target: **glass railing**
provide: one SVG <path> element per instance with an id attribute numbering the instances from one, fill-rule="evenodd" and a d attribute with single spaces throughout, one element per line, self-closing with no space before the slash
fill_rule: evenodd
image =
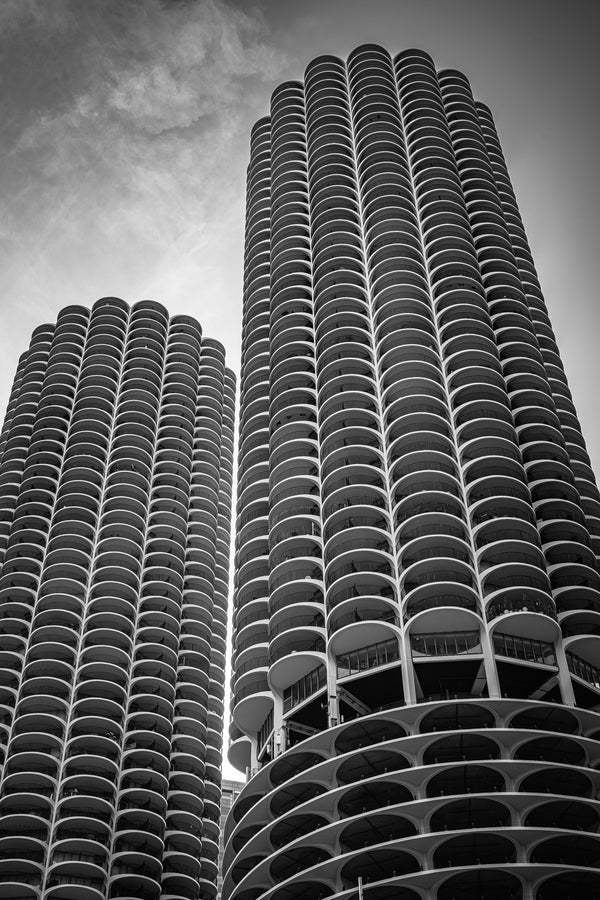
<path id="1" fill-rule="evenodd" d="M 290 639 L 290 643 L 273 651 L 269 651 L 269 662 L 272 664 L 285 656 L 292 654 L 303 652 L 325 652 L 325 641 L 320 637 L 316 639 L 300 641 Z"/>
<path id="2" fill-rule="evenodd" d="M 309 590 L 286 593 L 275 602 L 270 602 L 270 611 L 271 615 L 285 607 L 304 602 L 311 603 L 323 603 L 323 593 L 319 590 L 314 590 L 311 582 Z"/>
<path id="3" fill-rule="evenodd" d="M 464 632 L 448 632 L 411 635 L 411 649 L 413 658 L 424 657 L 468 655 L 482 653 L 480 634 L 479 630 Z"/>
<path id="4" fill-rule="evenodd" d="M 535 555 L 535 551 L 532 544 L 532 554 L 516 552 L 501 552 L 482 557 L 480 569 L 484 570 L 497 565 L 517 563 L 521 563 L 531 565 L 543 571 L 540 566 L 539 560 Z"/>
<path id="5" fill-rule="evenodd" d="M 566 655 L 568 667 L 571 672 L 585 681 L 597 690 L 600 690 L 600 668 L 592 665 L 572 652 L 567 651 Z"/>
<path id="6" fill-rule="evenodd" d="M 476 546 L 480 548 L 499 541 L 506 540 L 524 541 L 533 546 L 532 537 L 531 533 L 527 531 L 522 531 L 515 528 L 505 529 L 507 528 L 498 528 L 482 536 L 478 536 L 476 542 Z"/>
<path id="7" fill-rule="evenodd" d="M 405 530 L 397 544 L 401 547 L 410 541 L 421 537 L 433 535 L 448 535 L 464 540 L 465 536 L 464 529 L 458 526 L 453 526 L 441 522 L 433 524 L 425 525 Z"/>
<path id="8" fill-rule="evenodd" d="M 449 546 L 439 545 L 431 548 L 425 548 L 414 551 L 414 556 L 410 556 L 403 557 L 402 562 L 405 568 L 417 562 L 427 559 L 435 558 L 440 559 L 456 559 L 471 565 L 470 555 L 466 549 L 462 550 Z"/>
<path id="9" fill-rule="evenodd" d="M 341 628 L 349 624 L 378 621 L 379 622 L 389 622 L 399 627 L 400 623 L 398 615 L 393 610 L 367 609 L 362 608 L 346 614 L 337 619 L 331 624 L 329 629 L 330 633 L 334 633 Z"/>
<path id="10" fill-rule="evenodd" d="M 326 454 L 328 455 L 335 450 L 345 446 L 350 446 L 381 447 L 381 441 L 375 433 L 370 435 L 361 433 L 359 437 L 355 435 L 352 435 L 327 443 Z"/>
<path id="11" fill-rule="evenodd" d="M 275 591 L 279 587 L 287 583 L 294 581 L 311 580 L 322 581 L 322 573 L 321 569 L 316 567 L 310 568 L 306 567 L 304 568 L 291 570 L 283 573 L 276 578 L 272 580 L 270 585 L 271 591 Z"/>
<path id="12" fill-rule="evenodd" d="M 259 730 L 257 736 L 258 753 L 260 753 L 270 736 L 274 726 L 274 722 L 273 711 L 270 711 Z"/>
<path id="13" fill-rule="evenodd" d="M 367 451 L 361 454 L 355 453 L 349 453 L 344 457 L 339 457 L 332 461 L 325 464 L 323 468 L 322 475 L 323 479 L 343 469 L 347 466 L 357 465 L 362 466 L 366 466 L 380 470 L 383 466 L 381 459 L 373 454 L 367 455 Z"/>
<path id="14" fill-rule="evenodd" d="M 451 594 L 449 595 L 436 595 L 435 597 L 427 598 L 410 603 L 405 613 L 406 619 L 410 619 L 417 614 L 424 611 L 436 608 L 445 607 L 457 607 L 467 609 L 479 614 L 478 605 L 474 598 L 466 598 Z"/>
<path id="15" fill-rule="evenodd" d="M 281 563 L 294 559 L 303 557 L 307 558 L 314 557 L 321 557 L 321 548 L 313 545 L 306 546 L 292 547 L 283 553 L 279 553 L 273 561 L 273 566 L 279 565 Z"/>
<path id="16" fill-rule="evenodd" d="M 337 677 L 342 678 L 362 672 L 400 660 L 400 654 L 398 641 L 392 638 L 336 657 Z"/>
<path id="17" fill-rule="evenodd" d="M 462 508 L 457 504 L 444 503 L 441 498 L 424 502 L 416 502 L 416 500 L 410 505 L 408 509 L 395 516 L 395 525 L 399 526 L 409 519 L 422 514 L 434 512 L 439 513 L 444 513 L 459 518 L 462 514 L 458 511 Z M 412 496 L 416 498 L 417 494 Z"/>
<path id="18" fill-rule="evenodd" d="M 424 460 L 399 467 L 394 474 L 394 480 L 397 480 L 415 472 L 440 471 L 456 477 L 457 473 L 457 468 L 452 462 L 447 463 L 429 459 Z"/>
<path id="19" fill-rule="evenodd" d="M 520 499 L 528 503 L 528 490 L 525 484 L 521 489 L 510 487 L 503 484 L 494 484 L 487 488 L 472 491 L 469 496 L 469 503 L 472 504 L 491 497 L 510 497 Z"/>
<path id="20" fill-rule="evenodd" d="M 266 668 L 268 665 L 267 656 L 266 653 L 255 658 L 239 666 L 236 666 L 235 673 L 236 677 L 238 677 L 253 669 Z"/>
<path id="21" fill-rule="evenodd" d="M 281 521 L 287 518 L 294 518 L 295 521 L 298 516 L 305 515 L 311 515 L 318 516 L 320 507 L 316 500 L 311 503 L 299 503 L 292 506 L 288 505 L 276 515 L 271 514 L 270 521 L 270 527 L 272 528 Z"/>
<path id="22" fill-rule="evenodd" d="M 387 531 L 389 527 L 387 520 L 381 517 L 362 515 L 348 515 L 347 517 L 343 517 L 327 527 L 325 536 L 327 541 L 340 532 L 351 528 L 366 527 Z"/>
<path id="23" fill-rule="evenodd" d="M 494 651 L 498 655 L 546 665 L 557 666 L 555 650 L 553 643 L 547 642 L 496 632 L 493 636 Z"/>
<path id="24" fill-rule="evenodd" d="M 266 676 L 245 686 L 235 694 L 234 704 L 236 704 L 248 696 L 261 692 L 266 692 L 269 690 Z"/>
<path id="25" fill-rule="evenodd" d="M 485 585 L 485 593 L 486 595 L 505 588 L 526 586 L 536 588 L 541 590 L 545 590 L 545 574 L 540 569 L 540 579 L 525 574 L 501 576 L 501 582 L 495 582 L 492 580 L 486 580 Z"/>
<path id="26" fill-rule="evenodd" d="M 302 498 L 309 496 L 315 496 L 319 495 L 319 489 L 317 485 L 309 482 L 296 485 L 290 487 L 273 494 L 271 500 L 271 507 L 282 501 L 293 497 Z M 306 475 L 304 477 L 308 478 L 310 476 Z M 296 509 L 293 513 L 296 514 Z"/>
<path id="27" fill-rule="evenodd" d="M 308 536 L 320 537 L 320 529 L 316 522 L 309 520 L 304 521 L 300 520 L 296 524 L 294 528 L 290 528 L 277 532 L 273 540 L 273 547 L 282 541 L 291 537 Z M 296 515 L 296 510 L 293 514 Z"/>
<path id="28" fill-rule="evenodd" d="M 394 494 L 394 503 L 399 503 L 408 498 L 426 492 L 435 492 L 447 494 L 458 497 L 459 493 L 457 486 L 450 481 L 442 481 L 429 480 L 425 481 L 420 481 L 406 486 L 403 493 L 399 491 Z"/>
<path id="29" fill-rule="evenodd" d="M 329 550 L 327 555 L 332 559 L 348 551 L 359 549 L 359 550 L 370 549 L 381 551 L 391 554 L 391 549 L 389 541 L 382 537 L 375 536 L 375 537 L 366 536 L 346 541 L 340 544 L 337 544 Z"/>
<path id="30" fill-rule="evenodd" d="M 386 599 L 392 599 L 395 597 L 393 586 L 377 584 L 356 584 L 338 591 L 337 589 L 332 597 L 328 598 L 328 608 L 333 608 L 343 601 L 354 598 L 365 597 L 382 597 Z"/>
<path id="31" fill-rule="evenodd" d="M 571 626 L 563 624 L 562 627 L 563 637 L 569 637 L 586 635 L 591 634 L 596 635 L 600 635 L 600 626 L 587 623 L 585 623 L 579 626 L 576 624 Z"/>
<path id="32" fill-rule="evenodd" d="M 269 636 L 271 639 L 283 632 L 294 628 L 303 627 L 324 627 L 323 614 L 311 612 L 304 615 L 292 617 L 281 622 L 269 630 Z"/>
<path id="33" fill-rule="evenodd" d="M 429 572 L 425 571 L 417 576 L 413 576 L 413 580 L 405 582 L 404 586 L 406 593 L 418 587 L 428 584 L 440 582 L 449 582 L 456 583 L 472 587 L 473 585 L 473 578 L 471 575 L 459 570 L 444 569 L 437 571 Z"/>
<path id="34" fill-rule="evenodd" d="M 331 501 L 327 504 L 327 517 L 342 508 L 349 508 L 355 506 L 369 506 L 383 509 L 386 505 L 383 497 L 374 490 L 369 496 L 364 494 L 345 496 L 342 498 Z M 355 487 L 358 485 L 353 485 L 350 487 Z"/>
<path id="35" fill-rule="evenodd" d="M 515 612 L 532 612 L 544 614 L 556 620 L 557 616 L 554 604 L 551 600 L 528 596 L 525 594 L 519 599 L 505 598 L 501 598 L 491 603 L 486 610 L 486 618 L 490 621 L 504 614 Z"/>
<path id="36" fill-rule="evenodd" d="M 324 666 L 320 665 L 284 691 L 284 712 L 288 711 L 315 693 L 326 685 L 326 670 Z"/>
<path id="37" fill-rule="evenodd" d="M 375 573 L 393 577 L 392 565 L 385 560 L 381 562 L 372 561 L 368 559 L 359 558 L 351 563 L 340 565 L 329 570 L 326 576 L 326 586 L 329 587 L 336 581 L 349 574 L 356 573 Z"/>

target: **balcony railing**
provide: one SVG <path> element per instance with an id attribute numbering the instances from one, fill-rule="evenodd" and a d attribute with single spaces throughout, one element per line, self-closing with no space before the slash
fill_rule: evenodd
<path id="1" fill-rule="evenodd" d="M 549 599 L 530 596 L 525 594 L 520 598 L 500 598 L 494 601 L 487 607 L 486 614 L 488 622 L 504 614 L 516 612 L 532 612 L 544 614 L 556 620 L 557 616 L 553 602 Z"/>
<path id="2" fill-rule="evenodd" d="M 479 630 L 463 632 L 448 632 L 411 635 L 411 648 L 413 658 L 424 657 L 451 656 L 481 654 L 482 650 Z"/>
<path id="3" fill-rule="evenodd" d="M 294 628 L 305 627 L 324 627 L 324 619 L 321 613 L 310 612 L 304 615 L 292 617 L 284 620 L 270 630 L 269 634 L 270 640 L 283 632 Z"/>
<path id="4" fill-rule="evenodd" d="M 600 690 L 600 668 L 594 666 L 572 652 L 567 651 L 566 655 L 568 667 L 571 672 L 584 680 L 597 690 Z"/>
<path id="5" fill-rule="evenodd" d="M 423 599 L 411 603 L 405 614 L 406 619 L 410 619 L 420 612 L 436 608 L 445 607 L 458 607 L 466 609 L 479 614 L 477 602 L 474 598 L 465 598 L 457 595 L 445 594 Z"/>
<path id="6" fill-rule="evenodd" d="M 325 652 L 325 643 L 323 639 L 319 637 L 315 639 L 299 641 L 291 640 L 283 646 L 275 650 L 269 652 L 269 662 L 272 664 L 285 656 L 295 653 L 304 652 Z"/>
<path id="7" fill-rule="evenodd" d="M 554 643 L 546 642 L 497 632 L 493 635 L 494 651 L 498 655 L 546 665 L 557 666 Z"/>
<path id="8" fill-rule="evenodd" d="M 337 657 L 336 662 L 338 678 L 346 677 L 400 660 L 399 642 L 393 638 L 382 642 L 379 642 Z"/>
<path id="9" fill-rule="evenodd" d="M 295 706 L 312 695 L 325 686 L 327 677 L 325 667 L 320 665 L 284 691 L 284 712 L 287 712 Z"/>

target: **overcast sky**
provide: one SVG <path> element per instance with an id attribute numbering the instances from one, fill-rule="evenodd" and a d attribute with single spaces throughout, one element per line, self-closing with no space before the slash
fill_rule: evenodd
<path id="1" fill-rule="evenodd" d="M 470 78 L 475 95 L 492 107 L 559 345 L 593 461 L 600 464 L 598 401 L 600 314 L 596 269 L 600 215 L 597 44 L 600 4 L 595 0 L 276 0 L 253 3 L 211 0 L 0 0 L 1 107 L 0 330 L 0 410 L 2 415 L 18 355 L 25 348 L 32 330 L 69 303 L 88 305 L 105 295 L 162 301 L 172 313 L 193 313 L 208 333 L 225 343 L 230 365 L 238 371 L 240 335 L 244 191 L 250 124 L 268 111 L 269 94 L 280 81 L 301 77 L 307 63 L 322 52 L 345 56 L 360 43 L 379 42 L 394 53 L 411 46 L 428 50 L 439 68 L 459 68 Z"/>

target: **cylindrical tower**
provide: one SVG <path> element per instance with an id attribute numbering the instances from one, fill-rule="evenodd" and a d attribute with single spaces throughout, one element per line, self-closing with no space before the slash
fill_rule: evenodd
<path id="1" fill-rule="evenodd" d="M 38 327 L 19 365 L 1 438 L 0 455 L 0 875 L 2 897 L 23 900 L 100 900 L 104 898 L 195 900 L 216 896 L 232 459 L 234 377 L 225 367 L 223 346 L 203 336 L 197 321 L 187 316 L 170 317 L 160 304 L 145 301 L 130 308 L 119 299 L 100 299 L 91 310 L 71 306 L 60 312 L 56 324 Z"/>
<path id="2" fill-rule="evenodd" d="M 322 56 L 308 66 L 303 83 L 285 83 L 273 93 L 271 114 L 253 129 L 248 184 L 230 760 L 252 776 L 233 806 L 225 855 L 225 900 L 364 900 L 550 900 L 600 897 L 600 715 L 600 501 L 490 112 L 474 100 L 466 77 L 455 71 L 437 72 L 428 54 L 410 49 L 394 59 L 379 46 L 363 46 L 346 61 Z"/>

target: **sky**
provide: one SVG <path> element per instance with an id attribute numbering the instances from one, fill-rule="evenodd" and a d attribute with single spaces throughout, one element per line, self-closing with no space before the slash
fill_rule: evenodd
<path id="1" fill-rule="evenodd" d="M 207 334 L 224 342 L 231 367 L 239 369 L 245 175 L 251 124 L 268 111 L 270 93 L 281 81 L 301 78 L 308 61 L 325 52 L 345 56 L 358 44 L 378 42 L 394 53 L 413 46 L 429 51 L 439 68 L 458 68 L 469 77 L 475 94 L 492 108 L 593 465 L 600 465 L 600 420 L 598 413 L 600 311 L 596 267 L 600 229 L 599 122 L 597 51 L 600 5 L 596 0 L 337 0 L 45 0 L 0 0 L 0 197 L 0 416 L 3 412 L 18 357 L 36 325 L 53 320 L 61 307 L 74 303 L 89 306 L 101 296 L 160 300 L 171 312 L 195 315 Z"/>

